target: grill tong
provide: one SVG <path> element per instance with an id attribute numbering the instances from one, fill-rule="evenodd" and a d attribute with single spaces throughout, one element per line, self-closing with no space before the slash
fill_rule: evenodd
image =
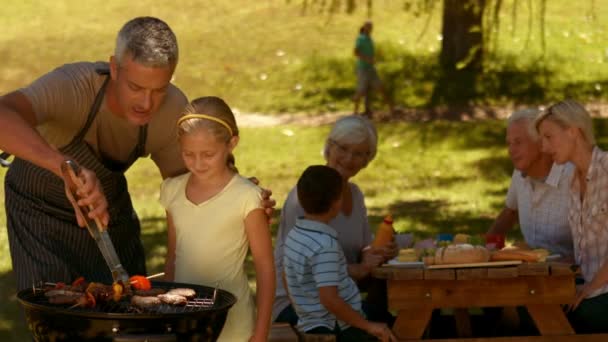
<path id="1" fill-rule="evenodd" d="M 99 219 L 91 219 L 87 215 L 93 206 L 81 206 L 75 205 L 76 209 L 86 222 L 86 228 L 94 239 L 101 252 L 103 257 L 111 272 L 114 282 L 121 280 L 125 285 L 129 283 L 129 276 L 123 267 L 120 261 L 106 228 Z M 62 173 L 68 189 L 67 194 L 71 201 L 76 202 L 78 198 L 77 191 L 83 186 L 83 182 L 80 177 L 81 169 L 79 165 L 73 160 L 67 160 L 62 163 L 61 167 Z"/>

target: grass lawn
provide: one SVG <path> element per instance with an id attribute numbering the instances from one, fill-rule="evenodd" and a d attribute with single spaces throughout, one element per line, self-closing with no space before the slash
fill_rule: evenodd
<path id="1" fill-rule="evenodd" d="M 369 16 L 363 4 L 351 15 L 340 11 L 330 16 L 312 8 L 304 11 L 302 1 L 277 0 L 251 1 L 244 0 L 212 1 L 178 0 L 167 2 L 148 0 L 129 2 L 114 0 L 61 0 L 49 2 L 26 0 L 4 0 L 0 22 L 3 32 L 0 38 L 0 56 L 4 65 L 0 69 L 0 94 L 23 86 L 50 69 L 68 62 L 87 60 L 107 60 L 112 53 L 116 33 L 124 22 L 136 15 L 153 15 L 164 19 L 174 30 L 180 43 L 180 62 L 173 81 L 190 97 L 217 94 L 242 111 L 278 112 L 293 111 L 317 112 L 351 110 L 350 98 L 355 84 L 353 45 L 359 26 Z M 608 75 L 608 1 L 584 0 L 575 4 L 566 0 L 554 0 L 546 2 L 546 51 L 541 50 L 538 2 L 530 2 L 532 17 L 527 2 L 518 1 L 517 16 L 512 18 L 513 1 L 503 1 L 497 47 L 488 56 L 487 72 L 479 81 L 480 101 L 503 104 L 544 103 L 567 96 L 573 96 L 585 101 L 596 98 L 605 99 Z M 378 69 L 398 105 L 417 108 L 428 102 L 438 79 L 437 54 L 441 45 L 441 6 L 436 6 L 425 29 L 428 15 L 404 11 L 404 0 L 375 0 L 371 17 L 376 23 L 373 34 L 378 51 Z"/>

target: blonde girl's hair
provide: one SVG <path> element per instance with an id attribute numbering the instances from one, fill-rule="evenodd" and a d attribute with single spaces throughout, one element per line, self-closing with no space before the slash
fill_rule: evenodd
<path id="1" fill-rule="evenodd" d="M 591 117 L 587 110 L 579 103 L 571 99 L 566 99 L 549 107 L 538 116 L 535 122 L 536 131 L 538 132 L 540 124 L 545 120 L 549 120 L 558 124 L 561 128 L 574 127 L 579 129 L 585 141 L 592 146 L 596 145 L 593 130 L 593 125 Z"/>
<path id="2" fill-rule="evenodd" d="M 355 115 L 349 115 L 337 120 L 331 130 L 326 140 L 323 152 L 324 158 L 327 160 L 329 156 L 330 145 L 334 142 L 347 145 L 359 144 L 364 142 L 368 145 L 369 151 L 365 163 L 365 167 L 375 158 L 377 151 L 377 146 L 378 140 L 376 128 L 371 121 L 361 116 Z"/>
<path id="3" fill-rule="evenodd" d="M 205 129 L 212 133 L 218 141 L 222 141 L 228 143 L 233 136 L 239 136 L 239 132 L 233 112 L 230 108 L 221 98 L 211 96 L 198 98 L 189 103 L 183 113 L 182 118 L 178 120 L 178 137 L 180 138 L 185 135 L 200 129 Z M 235 165 L 235 159 L 234 154 L 230 153 L 227 160 L 227 165 L 229 169 L 238 174 L 238 170 Z"/>

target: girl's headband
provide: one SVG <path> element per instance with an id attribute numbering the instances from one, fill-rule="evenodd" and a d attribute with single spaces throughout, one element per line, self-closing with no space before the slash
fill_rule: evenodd
<path id="1" fill-rule="evenodd" d="M 199 119 L 205 119 L 216 122 L 220 124 L 226 128 L 229 132 L 231 137 L 232 135 L 233 137 L 233 131 L 229 124 L 225 121 L 215 117 L 209 115 L 203 114 L 199 114 L 193 113 L 195 114 L 189 114 L 185 115 L 178 120 L 177 124 L 178 126 L 183 122 L 187 120 L 196 118 Z"/>

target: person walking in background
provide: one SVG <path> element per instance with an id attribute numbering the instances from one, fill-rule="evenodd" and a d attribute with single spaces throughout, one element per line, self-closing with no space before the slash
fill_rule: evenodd
<path id="1" fill-rule="evenodd" d="M 307 167 L 297 182 L 297 191 L 298 199 L 304 210 L 304 216 L 297 219 L 293 228 L 289 232 L 285 240 L 283 261 L 284 275 L 283 279 L 289 297 L 299 318 L 297 329 L 308 334 L 335 334 L 338 341 L 370 341 L 379 339 L 383 341 L 397 341 L 386 323 L 379 323 L 366 320 L 363 314 L 360 292 L 356 284 L 348 274 L 346 258 L 338 240 L 338 233 L 329 224 L 342 210 L 342 193 L 344 184 L 341 174 L 331 167 L 320 165 Z"/>
<path id="2" fill-rule="evenodd" d="M 239 142 L 239 133 L 233 113 L 224 101 L 216 97 L 203 97 L 193 101 L 178 122 L 178 135 L 183 160 L 189 172 L 178 177 L 166 179 L 161 185 L 160 201 L 168 214 L 168 249 L 165 270 L 168 280 L 222 288 L 234 294 L 238 301 L 230 311 L 218 341 L 266 341 L 269 332 L 271 312 L 275 289 L 275 278 L 271 239 L 268 221 L 261 203 L 261 189 L 246 178 L 239 175 L 232 152 Z M 257 317 L 244 267 L 248 246 L 254 259 L 257 284 Z"/>
<path id="3" fill-rule="evenodd" d="M 373 26 L 372 21 L 366 21 L 360 29 L 355 45 L 354 53 L 357 58 L 356 66 L 357 78 L 357 85 L 356 92 L 353 98 L 354 104 L 354 114 L 358 114 L 360 101 L 363 96 L 365 109 L 363 114 L 368 117 L 372 117 L 371 100 L 371 90 L 378 90 L 382 95 L 389 108 L 390 112 L 393 113 L 393 105 L 378 75 L 375 65 L 375 50 L 373 41 L 371 37 Z"/>

